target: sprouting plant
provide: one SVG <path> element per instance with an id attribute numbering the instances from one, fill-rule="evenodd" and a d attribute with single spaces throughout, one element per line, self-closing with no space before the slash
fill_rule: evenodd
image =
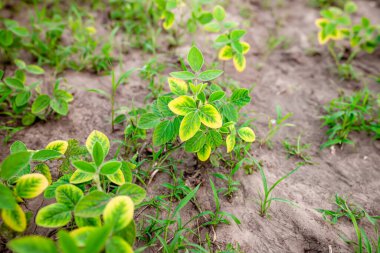
<path id="1" fill-rule="evenodd" d="M 339 7 L 343 7 L 345 3 L 349 1 L 350 0 L 309 0 L 309 2 L 313 7 L 320 8 L 324 9 L 327 8 L 334 6 Z"/>
<path id="2" fill-rule="evenodd" d="M 192 71 L 185 70 L 171 73 L 168 81 L 171 92 L 169 95 L 161 96 L 156 100 L 152 106 L 152 113 L 147 113 L 142 115 L 138 123 L 138 127 L 144 129 L 154 128 L 153 137 L 153 142 L 154 146 L 163 146 L 170 143 L 174 143 L 178 135 L 181 142 L 180 146 L 184 146 L 185 151 L 197 154 L 199 160 L 206 161 L 210 156 L 210 154 L 225 142 L 227 149 L 227 154 L 231 152 L 235 146 L 237 136 L 247 142 L 253 142 L 255 139 L 255 135 L 252 129 L 248 127 L 243 127 L 236 130 L 236 123 L 239 117 L 238 110 L 250 102 L 249 91 L 246 89 L 238 89 L 234 90 L 230 98 L 226 98 L 226 94 L 224 90 L 214 83 L 209 86 L 208 82 L 215 79 L 221 75 L 223 71 L 214 69 L 202 71 L 204 63 L 203 55 L 197 47 L 193 46 L 190 50 L 187 57 L 188 62 Z"/>
<path id="3" fill-rule="evenodd" d="M 141 69 L 139 73 L 139 76 L 144 80 L 150 81 L 149 82 L 148 89 L 150 90 L 149 94 L 146 96 L 145 100 L 156 99 L 160 96 L 163 91 L 164 87 L 165 79 L 161 74 L 165 69 L 166 67 L 164 63 L 159 62 L 157 58 L 155 57 L 148 61 Z"/>
<path id="4" fill-rule="evenodd" d="M 284 140 L 283 142 L 283 146 L 287 153 L 288 153 L 288 157 L 293 156 L 299 159 L 303 160 L 303 162 L 311 164 L 312 162 L 311 156 L 308 154 L 306 150 L 307 150 L 310 148 L 310 144 L 302 144 L 301 141 L 301 136 L 298 136 L 295 144 L 290 143 L 288 140 Z"/>
<path id="5" fill-rule="evenodd" d="M 4 77 L 4 72 L 0 70 L 0 113 L 10 117 L 12 120 L 7 124 L 11 126 L 17 125 L 18 127 L 20 120 L 23 126 L 28 126 L 34 123 L 38 119 L 46 120 L 51 115 L 55 115 L 64 116 L 68 114 L 69 108 L 69 104 L 73 99 L 72 94 L 65 90 L 60 88 L 60 79 L 56 80 L 53 91 L 51 95 L 41 93 L 40 89 L 38 87 L 40 82 L 35 82 L 31 84 L 27 84 L 26 76 L 26 72 L 37 75 L 43 74 L 45 70 L 35 65 L 28 65 L 20 60 L 16 60 L 15 62 L 19 69 L 11 76 Z"/>
<path id="6" fill-rule="evenodd" d="M 112 84 L 111 88 L 111 92 L 108 92 L 102 89 L 95 89 L 97 88 L 89 89 L 88 91 L 97 93 L 104 96 L 110 101 L 111 105 L 111 126 L 112 132 L 114 131 L 115 121 L 115 114 L 116 110 L 115 105 L 115 100 L 118 87 L 126 82 L 131 74 L 137 69 L 133 68 L 123 73 L 117 80 L 114 71 L 111 72 L 111 79 L 112 77 L 111 84 Z"/>
<path id="7" fill-rule="evenodd" d="M 230 172 L 231 173 L 226 174 L 220 173 L 214 173 L 214 176 L 224 181 L 227 185 L 227 187 L 219 189 L 223 194 L 225 196 L 232 197 L 233 193 L 239 190 L 240 182 L 236 180 L 234 180 L 233 176 L 234 176 L 240 167 L 243 161 L 242 161 L 238 163 L 237 163 Z"/>
<path id="8" fill-rule="evenodd" d="M 214 201 L 215 205 L 215 211 L 206 211 L 199 214 L 203 216 L 208 215 L 210 220 L 202 224 L 202 226 L 216 226 L 219 224 L 230 224 L 230 221 L 226 218 L 231 218 L 237 225 L 241 224 L 240 220 L 234 215 L 230 213 L 221 210 L 220 201 L 218 194 L 218 191 L 215 186 L 212 180 L 210 178 L 210 184 L 213 194 Z"/>
<path id="9" fill-rule="evenodd" d="M 335 210 L 317 209 L 317 211 L 321 213 L 324 220 L 332 224 L 336 224 L 340 218 L 345 217 L 351 220 L 357 237 L 357 241 L 350 240 L 346 235 L 339 235 L 347 244 L 352 244 L 356 253 L 365 253 L 363 252 L 372 253 L 370 252 L 378 253 L 380 249 L 380 240 L 379 227 L 378 220 L 380 220 L 380 216 L 372 216 L 367 213 L 367 211 L 357 204 L 349 201 L 347 199 L 343 198 L 336 194 L 335 197 L 335 204 L 338 208 Z M 369 237 L 363 227 L 360 227 L 359 221 L 365 217 L 373 226 L 374 230 L 374 238 Z"/>
<path id="10" fill-rule="evenodd" d="M 40 196 L 52 181 L 52 179 L 49 167 L 45 162 L 59 158 L 65 153 L 67 147 L 67 143 L 63 141 L 57 141 L 49 143 L 44 150 L 29 150 L 24 143 L 20 141 L 16 141 L 11 145 L 10 150 L 11 154 L 4 159 L 1 164 L 0 177 L 0 189 L 1 199 L 0 203 L 1 215 L 3 222 L 12 230 L 21 233 L 27 228 L 27 217 L 21 205 L 25 205 L 24 199 L 31 199 Z"/>
<path id="11" fill-rule="evenodd" d="M 23 41 L 26 37 L 30 36 L 29 31 L 24 27 L 20 26 L 18 22 L 14 20 L 7 19 L 1 20 L 0 18 L 0 57 L 1 61 L 12 61 L 17 58 L 20 50 L 23 46 Z M 1 27 L 3 23 L 4 27 Z"/>
<path id="12" fill-rule="evenodd" d="M 260 207 L 259 212 L 260 216 L 264 217 L 267 216 L 267 215 L 272 203 L 275 201 L 280 202 L 282 202 L 293 205 L 295 204 L 291 201 L 286 199 L 274 197 L 272 195 L 273 190 L 285 179 L 287 178 L 294 173 L 301 167 L 304 165 L 302 164 L 297 165 L 295 169 L 292 170 L 285 175 L 283 176 L 270 186 L 268 186 L 268 184 L 266 176 L 264 171 L 261 165 L 254 157 L 250 156 L 250 157 L 257 167 L 259 169 L 262 181 L 263 187 L 263 191 L 260 197 Z"/>
<path id="13" fill-rule="evenodd" d="M 345 79 L 349 79 L 356 80 L 358 75 L 352 65 L 352 62 L 359 52 L 373 53 L 380 44 L 378 39 L 380 32 L 380 26 L 372 25 L 370 20 L 362 16 L 360 24 L 353 24 L 350 15 L 356 12 L 357 6 L 352 1 L 348 1 L 344 6 L 344 10 L 337 7 L 332 7 L 322 10 L 321 13 L 322 18 L 316 20 L 316 24 L 319 29 L 318 40 L 321 45 L 328 43 L 329 51 L 333 58 L 337 67 L 339 76 Z M 338 46 L 337 42 L 343 40 L 348 40 L 350 48 L 350 53 L 348 57 L 344 56 L 345 50 L 342 46 L 337 53 L 336 47 Z"/>
<path id="14" fill-rule="evenodd" d="M 274 136 L 278 133 L 278 131 L 284 127 L 292 127 L 295 125 L 285 122 L 293 115 L 292 113 L 288 113 L 285 115 L 282 114 L 282 110 L 280 106 L 276 106 L 276 119 L 270 119 L 268 123 L 268 131 L 265 135 L 260 141 L 260 145 L 268 145 L 269 148 L 272 148 L 272 140 Z"/>
<path id="15" fill-rule="evenodd" d="M 325 113 L 322 117 L 323 125 L 329 127 L 326 133 L 328 136 L 328 140 L 320 146 L 323 148 L 338 144 L 340 145 L 345 144 L 353 144 L 353 141 L 349 137 L 350 134 L 355 131 L 360 132 L 368 132 L 369 134 L 373 133 L 375 138 L 379 138 L 379 129 L 375 126 L 379 124 L 379 119 L 378 115 L 379 111 L 379 104 L 369 89 L 364 89 L 349 96 L 341 96 L 333 100 L 324 107 Z"/>

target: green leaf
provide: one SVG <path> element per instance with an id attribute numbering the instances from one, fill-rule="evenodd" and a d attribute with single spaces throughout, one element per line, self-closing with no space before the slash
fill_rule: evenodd
<path id="1" fill-rule="evenodd" d="M 181 122 L 179 131 L 179 135 L 182 142 L 186 141 L 193 137 L 198 131 L 199 130 L 201 125 L 201 121 L 198 113 L 196 112 L 190 112 L 185 116 Z"/>
<path id="2" fill-rule="evenodd" d="M 131 183 L 126 183 L 119 187 L 118 191 L 118 195 L 125 195 L 131 198 L 134 204 L 137 205 L 139 204 L 145 199 L 146 195 L 146 191 L 141 187 L 135 184 Z"/>
<path id="3" fill-rule="evenodd" d="M 11 154 L 19 152 L 27 151 L 28 150 L 25 144 L 21 141 L 18 140 L 16 141 L 11 145 L 10 150 Z"/>
<path id="4" fill-rule="evenodd" d="M 47 187 L 44 193 L 44 197 L 48 199 L 50 198 L 54 198 L 55 196 L 55 192 L 56 188 L 57 188 L 61 185 L 69 184 L 70 183 L 70 179 L 71 175 L 69 174 L 65 174 L 65 175 L 61 177 L 56 181 L 52 183 L 52 184 Z"/>
<path id="5" fill-rule="evenodd" d="M 5 158 L 1 165 L 1 177 L 6 180 L 10 179 L 11 177 L 15 175 L 21 170 L 27 166 L 29 165 L 31 154 L 30 152 L 26 152 L 22 151 L 24 152 L 20 152 L 12 154 Z"/>
<path id="6" fill-rule="evenodd" d="M 237 41 L 241 39 L 246 33 L 246 31 L 244 30 L 235 30 L 231 32 L 231 39 L 235 41 Z"/>
<path id="7" fill-rule="evenodd" d="M 208 127 L 213 128 L 220 128 L 222 125 L 222 118 L 220 114 L 215 107 L 210 104 L 207 104 L 200 108 L 199 115 L 199 117 L 201 122 Z"/>
<path id="8" fill-rule="evenodd" d="M 242 107 L 250 103 L 251 99 L 249 95 L 249 90 L 247 89 L 242 88 L 238 89 L 235 89 L 232 94 L 230 99 L 232 103 L 240 107 Z"/>
<path id="9" fill-rule="evenodd" d="M 79 253 L 81 252 L 77 246 L 75 240 L 70 236 L 69 232 L 62 230 L 58 232 L 58 244 L 63 253 Z"/>
<path id="10" fill-rule="evenodd" d="M 88 218 L 92 217 L 96 217 L 102 214 L 105 207 L 111 198 L 109 195 L 103 192 L 96 190 L 91 192 L 88 195 L 83 197 L 78 203 L 75 208 L 74 212 L 76 216 Z"/>
<path id="11" fill-rule="evenodd" d="M 103 133 L 99 131 L 95 130 L 91 132 L 86 141 L 86 147 L 89 153 L 92 153 L 95 143 L 98 142 L 100 143 L 103 149 L 104 158 L 105 157 L 106 157 L 109 151 L 110 147 L 110 143 L 108 137 Z"/>
<path id="12" fill-rule="evenodd" d="M 212 102 L 220 100 L 225 97 L 225 92 L 223 91 L 216 91 L 212 93 L 209 98 L 208 101 L 209 102 L 211 103 Z"/>
<path id="13" fill-rule="evenodd" d="M 174 113 L 178 115 L 184 116 L 191 112 L 193 112 L 197 109 L 195 100 L 192 97 L 188 96 L 181 96 L 171 101 L 168 105 L 169 109 Z"/>
<path id="14" fill-rule="evenodd" d="M 223 72 L 222 70 L 207 70 L 199 74 L 198 79 L 202 81 L 209 81 L 215 79 L 224 73 Z"/>
<path id="15" fill-rule="evenodd" d="M 106 253 L 132 253 L 134 252 L 132 248 L 122 237 L 116 236 L 112 236 L 111 239 L 108 240 L 106 246 Z"/>
<path id="16" fill-rule="evenodd" d="M 19 238 L 14 239 L 7 244 L 7 245 L 13 252 L 18 253 L 58 253 L 58 252 L 54 243 L 52 239 L 40 236 L 34 235 L 30 236 L 26 236 Z"/>
<path id="17" fill-rule="evenodd" d="M 105 224 L 110 224 L 113 226 L 113 230 L 115 231 L 119 231 L 126 227 L 133 219 L 134 210 L 134 206 L 133 202 L 131 198 L 127 196 L 117 196 L 113 198 L 109 201 L 109 202 L 105 208 L 103 213 L 103 217 Z"/>
<path id="18" fill-rule="evenodd" d="M 50 102 L 50 107 L 57 113 L 63 116 L 65 116 L 67 115 L 69 110 L 68 106 L 68 102 L 62 99 L 58 98 L 53 98 Z"/>
<path id="19" fill-rule="evenodd" d="M 96 167 L 92 164 L 88 162 L 80 160 L 75 160 L 77 161 L 73 161 L 72 164 L 75 168 L 82 171 L 82 172 L 95 173 L 96 171 Z"/>
<path id="20" fill-rule="evenodd" d="M 186 140 L 185 147 L 185 151 L 190 152 L 196 152 L 201 149 L 204 145 L 206 140 L 206 137 L 203 131 L 198 131 L 194 136 L 187 141 Z"/>
<path id="21" fill-rule="evenodd" d="M 46 109 L 47 109 L 50 103 L 50 98 L 48 95 L 42 94 L 43 95 L 39 95 L 35 100 L 32 105 L 32 109 L 31 110 L 33 114 L 38 114 L 42 112 Z"/>
<path id="22" fill-rule="evenodd" d="M 39 75 L 44 74 L 44 69 L 43 69 L 40 67 L 36 65 L 27 65 L 26 67 L 26 71 L 32 74 Z"/>
<path id="23" fill-rule="evenodd" d="M 4 45 L 2 46 L 7 47 L 11 46 L 14 41 L 13 34 L 9 31 L 5 30 L 1 30 L 0 28 L 0 45 Z"/>
<path id="24" fill-rule="evenodd" d="M 26 229 L 27 225 L 26 215 L 22 209 L 19 205 L 16 205 L 15 208 L 11 209 L 3 209 L 1 210 L 1 214 L 3 221 L 8 227 L 17 232 L 22 232 Z"/>
<path id="25" fill-rule="evenodd" d="M 88 226 L 95 227 L 100 227 L 102 225 L 102 221 L 101 221 L 100 217 L 86 218 L 75 216 L 75 222 L 78 227 L 90 227 Z"/>
<path id="26" fill-rule="evenodd" d="M 197 156 L 200 161 L 207 161 L 211 154 L 211 146 L 210 146 L 207 144 L 206 144 L 197 152 Z"/>
<path id="27" fill-rule="evenodd" d="M 16 106 L 20 107 L 28 103 L 31 96 L 31 92 L 30 91 L 27 91 L 17 94 L 15 101 Z"/>
<path id="28" fill-rule="evenodd" d="M 179 213 L 182 208 L 184 208 L 191 199 L 194 198 L 200 186 L 200 184 L 195 188 L 194 188 L 190 193 L 186 195 L 186 197 L 181 200 L 177 206 L 172 214 L 172 217 L 176 217 Z"/>
<path id="29" fill-rule="evenodd" d="M 148 129 L 155 128 L 160 122 L 160 117 L 155 114 L 151 113 L 146 113 L 142 115 L 138 122 L 138 128 L 144 129 Z"/>
<path id="30" fill-rule="evenodd" d="M 156 146 L 160 146 L 167 143 L 168 142 L 173 139 L 174 135 L 174 127 L 172 122 L 168 120 L 166 120 L 157 125 L 158 126 L 154 129 L 153 136 L 153 145 Z"/>
<path id="31" fill-rule="evenodd" d="M 16 78 L 8 77 L 4 79 L 5 84 L 9 86 L 11 88 L 18 90 L 24 90 L 24 88 L 25 88 L 23 83 L 18 79 Z"/>
<path id="32" fill-rule="evenodd" d="M 37 225 L 42 227 L 53 228 L 60 227 L 64 226 L 70 222 L 72 217 L 70 208 L 65 205 L 66 204 L 59 203 L 55 203 L 44 207 L 39 210 L 36 216 L 36 223 Z"/>
<path id="33" fill-rule="evenodd" d="M 102 250 L 105 246 L 106 242 L 108 239 L 112 230 L 112 226 L 102 226 L 104 227 L 97 228 L 92 231 L 90 231 L 84 244 L 86 246 L 84 252 L 85 253 L 89 253 L 102 252 Z"/>
<path id="34" fill-rule="evenodd" d="M 0 205 L 0 209 L 12 209 L 16 208 L 17 203 L 15 198 L 11 190 L 2 184 L 0 182 L 0 194 L 1 198 Z"/>
<path id="35" fill-rule="evenodd" d="M 111 175 L 115 173 L 116 173 L 116 171 L 120 169 L 122 164 L 118 161 L 108 161 L 102 165 L 100 169 L 100 173 L 104 175 Z"/>
<path id="36" fill-rule="evenodd" d="M 256 138 L 254 131 L 251 128 L 247 127 L 243 127 L 238 130 L 238 133 L 241 139 L 242 138 L 244 141 L 249 142 L 254 142 Z"/>
<path id="37" fill-rule="evenodd" d="M 194 72 L 199 72 L 201 69 L 204 63 L 204 59 L 201 51 L 195 46 L 193 46 L 190 50 L 187 57 L 188 62 L 191 68 Z"/>
<path id="38" fill-rule="evenodd" d="M 32 159 L 34 161 L 43 162 L 49 160 L 50 160 L 61 157 L 63 155 L 59 152 L 54 150 L 49 150 L 43 149 L 45 150 L 40 150 L 33 154 Z"/>
<path id="39" fill-rule="evenodd" d="M 16 35 L 21 37 L 25 37 L 29 36 L 29 33 L 27 29 L 23 27 L 15 26 L 11 26 L 13 27 L 9 27 L 9 30 L 13 32 Z"/>
<path id="40" fill-rule="evenodd" d="M 126 227 L 120 231 L 114 234 L 121 237 L 130 245 L 134 245 L 134 243 L 136 239 L 136 226 L 134 221 L 132 220 L 127 227 Z"/>
<path id="41" fill-rule="evenodd" d="M 36 117 L 34 114 L 30 113 L 26 113 L 22 118 L 22 125 L 24 126 L 28 126 L 32 125 L 35 121 Z"/>
<path id="42" fill-rule="evenodd" d="M 96 166 L 100 166 L 103 162 L 105 157 L 103 151 L 103 149 L 100 143 L 98 142 L 96 142 L 93 147 L 92 153 L 92 157 L 96 165 Z"/>
<path id="43" fill-rule="evenodd" d="M 81 170 L 76 170 L 72 175 L 70 178 L 70 183 L 74 184 L 78 184 L 90 181 L 93 179 L 94 175 L 94 173 L 90 173 L 79 171 Z"/>
<path id="44" fill-rule="evenodd" d="M 57 203 L 61 203 L 65 205 L 72 210 L 73 210 L 76 205 L 81 198 L 83 197 L 83 193 L 82 190 L 75 186 L 70 184 L 66 184 L 58 187 L 57 188 L 55 192 L 55 197 L 57 201 Z"/>
<path id="45" fill-rule="evenodd" d="M 218 5 L 214 7 L 213 12 L 213 16 L 216 20 L 220 22 L 224 20 L 225 16 L 225 11 L 223 7 L 219 5 Z"/>
<path id="46" fill-rule="evenodd" d="M 39 195 L 46 189 L 49 183 L 45 176 L 44 175 L 35 173 L 36 174 L 27 174 L 20 177 L 17 181 L 16 188 L 15 186 L 15 191 L 16 195 L 22 198 L 28 199 L 37 197 Z"/>
<path id="47" fill-rule="evenodd" d="M 57 140 L 49 143 L 45 148 L 47 150 L 54 150 L 62 154 L 62 155 L 65 154 L 68 147 L 68 142 L 66 141 L 61 140 Z"/>
<path id="48" fill-rule="evenodd" d="M 223 142 L 223 141 L 222 137 L 220 133 L 214 130 L 210 130 L 207 135 L 206 139 L 206 143 L 212 148 L 216 148 L 220 146 Z"/>
<path id="49" fill-rule="evenodd" d="M 184 80 L 193 80 L 195 77 L 196 76 L 192 73 L 188 71 L 180 71 L 176 72 L 171 72 L 170 75 L 171 76 L 175 78 L 181 79 Z"/>
<path id="50" fill-rule="evenodd" d="M 168 106 L 169 102 L 173 100 L 171 97 L 167 96 L 162 96 L 157 99 L 156 107 L 157 107 L 159 113 L 162 114 L 163 117 L 169 117 L 174 116 L 174 113 L 170 110 Z"/>
<path id="51" fill-rule="evenodd" d="M 221 110 L 224 117 L 229 121 L 238 122 L 239 116 L 239 114 L 237 110 L 233 104 L 231 103 L 225 103 L 227 104 L 222 105 Z"/>

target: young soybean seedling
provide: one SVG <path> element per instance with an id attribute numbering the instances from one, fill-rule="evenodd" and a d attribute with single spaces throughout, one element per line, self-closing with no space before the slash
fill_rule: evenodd
<path id="1" fill-rule="evenodd" d="M 268 212 L 273 201 L 284 202 L 293 205 L 295 204 L 292 201 L 280 198 L 278 198 L 272 197 L 272 192 L 276 187 L 279 183 L 280 183 L 285 179 L 297 171 L 304 164 L 300 164 L 294 169 L 276 181 L 272 186 L 268 187 L 268 184 L 266 176 L 264 171 L 262 167 L 258 161 L 255 158 L 251 157 L 251 158 L 255 164 L 259 169 L 263 185 L 263 189 L 264 191 L 262 196 L 261 194 L 260 204 L 260 208 L 259 212 L 260 216 L 265 217 L 267 216 Z"/>
<path id="2" fill-rule="evenodd" d="M 295 144 L 290 143 L 288 140 L 284 140 L 283 145 L 285 149 L 288 154 L 288 157 L 293 156 L 304 161 L 305 163 L 312 164 L 311 157 L 307 152 L 306 150 L 310 148 L 310 144 L 302 144 L 301 141 L 301 136 L 298 136 L 297 140 Z"/>

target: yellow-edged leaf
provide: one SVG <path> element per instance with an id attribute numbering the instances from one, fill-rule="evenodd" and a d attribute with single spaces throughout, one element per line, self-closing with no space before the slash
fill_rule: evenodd
<path id="1" fill-rule="evenodd" d="M 323 18 L 320 18 L 316 20 L 315 23 L 318 28 L 321 29 L 328 23 L 328 20 Z"/>
<path id="2" fill-rule="evenodd" d="M 120 252 L 127 253 L 132 253 L 134 252 L 132 248 L 122 237 L 118 236 L 113 236 L 107 241 L 106 248 L 106 253 L 122 253 Z"/>
<path id="3" fill-rule="evenodd" d="M 233 149 L 236 143 L 236 139 L 235 135 L 230 134 L 230 135 L 227 136 L 226 141 L 227 153 L 230 153 Z"/>
<path id="4" fill-rule="evenodd" d="M 213 128 L 220 128 L 222 125 L 222 118 L 220 114 L 214 106 L 210 104 L 207 104 L 200 108 L 199 115 L 199 117 L 202 123 L 208 127 Z"/>
<path id="5" fill-rule="evenodd" d="M 97 229 L 97 227 L 87 226 L 85 227 L 81 227 L 71 231 L 70 234 L 70 236 L 74 239 L 76 243 L 79 247 L 83 247 L 86 245 L 86 241 L 88 237 L 93 231 Z"/>
<path id="6" fill-rule="evenodd" d="M 89 153 L 92 154 L 95 143 L 98 142 L 100 143 L 103 150 L 103 154 L 105 158 L 109 152 L 110 144 L 108 137 L 103 133 L 99 131 L 95 130 L 91 132 L 86 141 L 86 147 Z"/>
<path id="7" fill-rule="evenodd" d="M 251 128 L 247 127 L 243 127 L 238 130 L 238 133 L 241 139 L 242 139 L 246 142 L 254 142 L 256 138 L 254 131 Z"/>
<path id="8" fill-rule="evenodd" d="M 200 129 L 201 123 L 199 116 L 200 115 L 196 112 L 190 112 L 185 116 L 181 122 L 179 131 L 179 135 L 182 142 L 186 141 L 193 137 L 198 131 Z"/>
<path id="9" fill-rule="evenodd" d="M 243 54 L 245 54 L 249 52 L 250 48 L 250 47 L 249 43 L 245 42 L 240 42 L 241 45 L 243 49 Z"/>
<path id="10" fill-rule="evenodd" d="M 113 226 L 114 231 L 119 231 L 126 227 L 133 220 L 134 208 L 134 204 L 131 198 L 127 196 L 117 196 L 113 198 L 112 198 L 106 206 L 103 213 L 103 217 L 105 224 L 112 224 Z"/>
<path id="11" fill-rule="evenodd" d="M 168 106 L 170 110 L 174 113 L 178 115 L 184 116 L 191 112 L 195 111 L 197 109 L 195 100 L 192 97 L 188 96 L 181 96 L 169 102 Z"/>
<path id="12" fill-rule="evenodd" d="M 68 147 L 68 142 L 66 141 L 61 140 L 58 140 L 51 142 L 44 148 L 48 150 L 53 150 L 57 151 L 62 154 L 66 154 L 65 153 Z"/>
<path id="13" fill-rule="evenodd" d="M 39 195 L 46 189 L 49 184 L 48 180 L 47 179 L 44 175 L 35 173 L 36 174 L 27 174 L 20 177 L 17 181 L 17 183 L 15 189 L 16 195 L 19 197 L 28 199 L 37 197 Z"/>
<path id="14" fill-rule="evenodd" d="M 225 45 L 227 46 L 222 47 L 219 51 L 218 56 L 219 60 L 228 60 L 232 59 L 233 55 L 233 51 L 231 46 Z"/>
<path id="15" fill-rule="evenodd" d="M 200 161 L 204 161 L 208 160 L 209 156 L 210 158 L 211 150 L 211 146 L 210 146 L 207 144 L 206 144 L 197 152 L 197 156 Z"/>
<path id="16" fill-rule="evenodd" d="M 21 207 L 18 205 L 13 209 L 2 209 L 2 218 L 4 223 L 13 230 L 18 232 L 22 232 L 26 229 L 27 223 L 26 216 L 24 212 Z"/>
<path id="17" fill-rule="evenodd" d="M 169 85 L 170 89 L 174 94 L 179 95 L 186 95 L 188 91 L 188 86 L 186 82 L 180 79 L 172 77 L 169 77 L 168 80 Z"/>
<path id="18" fill-rule="evenodd" d="M 246 61 L 245 57 L 241 54 L 235 54 L 233 58 L 233 61 L 235 69 L 239 72 L 243 72 L 245 70 L 246 66 Z"/>
<path id="19" fill-rule="evenodd" d="M 46 164 L 42 163 L 38 164 L 34 167 L 34 170 L 39 172 L 43 175 L 45 176 L 48 181 L 49 185 L 52 183 L 52 176 L 50 170 L 50 169 Z"/>
<path id="20" fill-rule="evenodd" d="M 123 185 L 125 182 L 125 180 L 123 172 L 122 173 L 121 169 L 118 169 L 115 173 L 111 175 L 107 175 L 108 179 L 112 182 L 118 185 Z"/>
<path id="21" fill-rule="evenodd" d="M 70 183 L 74 184 L 78 184 L 83 183 L 89 181 L 93 179 L 94 173 L 89 173 L 78 170 L 76 170 L 72 175 L 70 178 Z"/>

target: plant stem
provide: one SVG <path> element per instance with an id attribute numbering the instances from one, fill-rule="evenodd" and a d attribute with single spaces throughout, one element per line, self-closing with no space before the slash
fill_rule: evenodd
<path id="1" fill-rule="evenodd" d="M 96 183 L 97 188 L 99 191 L 103 191 L 100 180 L 99 174 L 95 174 L 93 180 L 94 178 L 94 182 Z"/>

